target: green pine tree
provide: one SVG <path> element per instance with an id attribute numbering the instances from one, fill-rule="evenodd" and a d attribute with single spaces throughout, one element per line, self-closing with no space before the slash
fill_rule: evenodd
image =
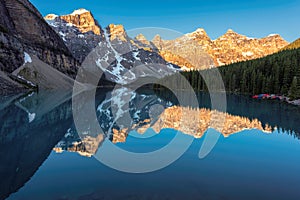
<path id="1" fill-rule="evenodd" d="M 293 79 L 289 92 L 289 96 L 291 99 L 292 100 L 299 98 L 297 89 L 298 89 L 297 87 L 298 83 L 297 85 L 298 80 L 297 82 L 297 78 L 296 75 Z"/>

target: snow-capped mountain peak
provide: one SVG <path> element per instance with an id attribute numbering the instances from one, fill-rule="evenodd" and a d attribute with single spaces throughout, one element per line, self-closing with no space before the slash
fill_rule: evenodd
<path id="1" fill-rule="evenodd" d="M 196 29 L 196 31 L 193 31 L 195 32 L 185 34 L 184 38 L 201 40 L 207 41 L 211 42 L 209 41 L 211 40 L 206 32 L 203 28 L 200 28 Z"/>
<path id="2" fill-rule="evenodd" d="M 72 11 L 74 12 L 72 13 L 70 14 L 72 15 L 80 15 L 85 13 L 89 13 L 91 12 L 83 8 L 81 8 L 77 10 Z"/>
<path id="3" fill-rule="evenodd" d="M 91 12 L 85 9 L 79 9 L 68 15 L 59 16 L 54 14 L 50 14 L 45 17 L 45 19 L 48 23 L 60 36 L 64 41 L 67 46 L 75 58 L 81 63 L 91 50 L 96 47 L 99 42 L 103 39 L 103 31 L 101 27 L 98 23 L 94 18 Z"/>
<path id="4" fill-rule="evenodd" d="M 207 35 L 206 31 L 202 28 L 197 28 L 199 29 L 195 29 L 197 30 L 193 33 L 197 33 L 203 35 Z"/>
<path id="5" fill-rule="evenodd" d="M 228 29 L 226 33 L 237 33 L 232 30 L 234 29 Z"/>
<path id="6" fill-rule="evenodd" d="M 63 22 L 69 23 L 69 26 L 74 26 L 78 28 L 81 33 L 93 32 L 93 33 L 97 35 L 101 35 L 101 28 L 97 21 L 95 19 L 91 12 L 85 9 L 77 9 L 79 10 L 75 10 L 73 13 L 65 15 L 59 16 L 59 19 L 65 21 Z M 48 19 L 46 18 L 45 18 L 46 20 Z"/>
<path id="7" fill-rule="evenodd" d="M 280 35 L 276 33 L 271 33 L 273 34 L 270 34 L 266 37 L 276 37 L 280 36 Z"/>

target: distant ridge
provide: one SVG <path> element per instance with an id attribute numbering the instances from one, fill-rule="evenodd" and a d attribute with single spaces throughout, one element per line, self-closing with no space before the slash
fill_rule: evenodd
<path id="1" fill-rule="evenodd" d="M 198 28 L 197 30 L 191 33 L 186 34 L 181 37 L 171 41 L 167 41 L 162 39 L 160 39 L 158 44 L 156 39 L 152 41 L 157 47 L 159 49 L 165 49 L 164 46 L 170 46 L 170 43 L 173 43 L 173 46 L 179 43 L 183 44 L 186 43 L 187 39 L 194 41 L 199 44 L 200 48 L 201 48 L 212 57 L 215 66 L 222 66 L 238 62 L 256 59 L 275 53 L 279 51 L 290 43 L 285 40 L 278 34 L 271 34 L 263 38 L 251 38 L 241 34 L 237 33 L 230 28 L 226 33 L 215 40 L 211 39 L 203 28 Z M 166 60 L 170 62 L 173 62 L 173 60 Z"/>
<path id="2" fill-rule="evenodd" d="M 156 51 L 168 62 L 180 66 L 182 70 L 204 69 L 222 66 L 238 62 L 261 58 L 279 51 L 289 44 L 289 43 L 278 34 L 273 33 L 263 38 L 253 38 L 237 33 L 233 29 L 228 29 L 226 33 L 213 41 L 203 28 L 198 28 L 193 32 L 185 34 L 180 37 L 173 40 L 165 40 L 158 35 L 151 40 L 147 40 L 141 33 L 132 39 L 128 37 L 123 26 L 119 25 L 110 24 L 106 29 L 110 31 L 112 41 L 117 38 L 123 41 L 135 40 L 131 43 L 136 43 L 138 47 L 148 51 Z M 84 60 L 87 54 L 101 41 L 103 41 L 105 29 L 101 27 L 94 18 L 91 12 L 83 8 L 75 10 L 73 13 L 67 15 L 59 16 L 52 14 L 47 15 L 45 18 L 53 28 L 63 39 L 75 57 L 80 61 Z M 69 30 L 72 26 L 77 28 L 79 32 Z M 195 52 L 202 58 L 196 59 Z M 190 63 L 191 60 L 199 66 L 195 66 Z M 182 48 L 177 48 L 178 44 Z M 87 36 L 88 32 L 91 35 Z"/>
<path id="3" fill-rule="evenodd" d="M 297 49 L 300 48 L 300 38 L 296 40 L 290 44 L 283 48 L 283 50 L 293 49 Z"/>

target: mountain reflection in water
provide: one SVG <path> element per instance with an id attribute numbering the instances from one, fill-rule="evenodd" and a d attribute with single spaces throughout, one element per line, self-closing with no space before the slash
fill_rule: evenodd
<path id="1" fill-rule="evenodd" d="M 96 134 L 92 133 L 94 136 L 88 134 L 89 130 L 86 130 L 86 133 L 80 137 L 77 135 L 75 127 L 70 128 L 63 139 L 54 147 L 54 151 L 61 153 L 64 151 L 76 152 L 81 155 L 90 157 L 95 154 L 105 139 L 108 138 L 114 143 L 125 143 L 127 138 L 131 131 L 135 131 L 140 134 L 144 134 L 147 130 L 152 129 L 158 134 L 164 129 L 173 129 L 192 136 L 195 138 L 202 138 L 210 127 L 212 116 L 219 118 L 223 118 L 226 120 L 221 125 L 221 129 L 220 133 L 225 137 L 235 134 L 244 130 L 256 129 L 268 134 L 272 133 L 274 129 L 283 129 L 279 126 L 271 122 L 274 126 L 270 126 L 268 121 L 263 122 L 255 118 L 248 118 L 247 114 L 240 116 L 222 112 L 210 109 L 209 95 L 200 93 L 200 98 L 209 98 L 204 100 L 200 101 L 200 108 L 194 108 L 177 105 L 176 100 L 170 99 L 169 95 L 167 100 L 152 91 L 141 91 L 141 94 L 126 88 L 122 88 L 106 93 L 106 99 L 99 103 L 97 110 L 98 120 L 103 131 L 103 133 Z M 125 109 L 124 103 L 119 103 L 131 99 L 129 106 Z M 122 113 L 118 115 L 114 115 L 114 113 Z M 129 112 L 130 116 L 124 114 Z M 189 97 L 188 93 L 184 96 Z M 185 115 L 189 117 L 183 117 Z"/>
<path id="2" fill-rule="evenodd" d="M 132 131 L 142 135 L 150 129 L 154 130 L 158 135 L 165 129 L 173 129 L 192 136 L 197 139 L 203 137 L 209 127 L 211 113 L 224 116 L 226 120 L 222 128 L 221 134 L 225 137 L 235 134 L 243 134 L 242 130 L 251 129 L 257 129 L 262 134 L 272 134 L 273 130 L 277 128 L 277 132 L 290 134 L 298 139 L 300 130 L 297 121 L 300 116 L 299 108 L 277 102 L 259 102 L 243 96 L 228 95 L 228 109 L 227 113 L 211 110 L 209 94 L 199 92 L 198 97 L 200 104 L 198 108 L 192 108 L 187 105 L 181 105 L 169 94 L 160 94 L 148 89 L 142 89 L 136 92 L 129 92 L 125 87 L 119 90 L 111 91 L 104 89 L 97 92 L 95 109 L 103 133 L 89 134 L 80 138 L 76 131 L 72 116 L 71 94 L 63 92 L 46 92 L 34 93 L 27 95 L 0 99 L 0 116 L 1 120 L 0 139 L 0 199 L 4 199 L 24 186 L 36 172 L 53 150 L 59 153 L 65 151 L 76 152 L 81 155 L 90 157 L 95 154 L 105 140 L 109 139 L 114 143 L 122 143 L 126 144 L 126 140 Z M 131 100 L 127 109 L 120 103 L 123 98 L 128 99 L 129 95 Z M 182 121 L 182 113 L 187 113 L 190 117 L 190 121 Z M 131 118 L 123 119 L 125 113 L 129 113 Z"/>

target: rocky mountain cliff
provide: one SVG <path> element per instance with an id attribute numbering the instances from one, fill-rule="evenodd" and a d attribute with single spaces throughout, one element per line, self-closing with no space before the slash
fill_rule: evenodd
<path id="1" fill-rule="evenodd" d="M 71 24 L 73 24 L 77 27 L 78 27 L 81 32 L 84 33 L 91 31 L 95 34 L 99 36 L 102 31 L 98 23 L 94 18 L 90 11 L 88 11 L 84 9 L 80 9 L 73 12 L 73 13 L 69 15 L 61 16 L 60 18 Z"/>
<path id="2" fill-rule="evenodd" d="M 135 38 L 130 38 L 122 25 L 116 25 L 112 24 L 103 29 L 94 18 L 91 12 L 84 9 L 79 9 L 68 15 L 59 16 L 52 14 L 45 16 L 47 24 L 35 7 L 27 0 L 0 0 L 1 17 L 0 22 L 0 69 L 5 76 L 0 85 L 3 89 L 1 93 L 15 87 L 22 91 L 25 83 L 26 87 L 36 86 L 46 79 L 46 84 L 49 88 L 56 87 L 48 78 L 48 73 L 54 70 L 47 70 L 50 66 L 60 73 L 53 73 L 60 76 L 53 80 L 55 82 L 62 77 L 69 86 L 70 81 L 66 79 L 64 75 L 75 78 L 79 64 L 87 60 L 82 69 L 90 74 L 98 74 L 94 72 L 104 71 L 105 80 L 124 85 L 145 77 L 153 77 L 160 78 L 176 72 L 181 66 L 181 70 L 204 69 L 225 65 L 230 63 L 262 57 L 275 52 L 288 44 L 278 35 L 273 35 L 260 39 L 249 38 L 229 30 L 226 34 L 215 40 L 211 40 L 202 28 L 174 40 L 164 40 L 159 36 L 155 37 L 152 41 L 148 41 L 143 35 L 139 35 Z M 41 69 L 35 63 L 27 67 L 29 60 L 37 60 L 45 63 Z"/>
<path id="3" fill-rule="evenodd" d="M 156 52 L 151 49 L 144 49 L 139 47 L 132 38 L 128 37 L 127 33 L 122 25 L 111 24 L 103 29 L 93 17 L 90 11 L 83 9 L 79 9 L 68 15 L 60 16 L 52 14 L 46 16 L 45 18 L 55 31 L 59 34 L 74 56 L 82 63 L 83 63 L 82 70 L 89 74 L 82 82 L 90 81 L 93 74 L 99 74 L 101 70 L 104 72 L 106 80 L 123 85 L 131 83 L 141 78 L 152 76 L 159 78 L 172 73 L 175 73 L 178 67 L 167 62 Z M 96 79 L 100 77 L 93 77 Z"/>
<path id="4" fill-rule="evenodd" d="M 198 42 L 193 40 L 186 36 L 181 36 L 183 37 L 173 40 L 164 40 L 158 35 L 156 35 L 150 44 L 153 44 L 157 49 L 159 53 L 167 61 L 179 65 L 184 70 L 188 70 L 195 69 L 200 70 L 214 67 L 214 63 L 212 57 L 200 46 Z"/>
<path id="5" fill-rule="evenodd" d="M 280 35 L 272 34 L 262 39 L 250 38 L 239 34 L 230 29 L 222 36 L 213 41 L 207 34 L 204 29 L 199 28 L 194 32 L 186 34 L 181 37 L 174 40 L 164 40 L 158 35 L 151 41 L 148 40 L 141 34 L 133 38 L 129 38 L 122 25 L 116 25 L 112 24 L 103 29 L 94 18 L 91 12 L 84 9 L 79 9 L 68 15 L 60 16 L 53 14 L 47 15 L 45 18 L 53 28 L 63 39 L 65 43 L 77 59 L 82 62 L 93 49 L 101 45 L 104 52 L 111 51 L 110 53 L 100 53 L 100 60 L 107 60 L 111 61 L 119 59 L 119 55 L 116 54 L 113 49 L 117 50 L 120 55 L 136 50 L 145 52 L 143 57 L 155 54 L 161 56 L 165 61 L 181 67 L 182 70 L 201 69 L 211 68 L 217 66 L 221 66 L 237 62 L 259 58 L 274 53 L 278 51 L 288 44 Z M 134 57 L 128 62 L 128 58 L 122 60 L 126 67 L 130 68 L 134 67 L 133 63 L 138 60 Z M 119 73 L 121 68 L 113 66 L 110 70 Z M 111 59 L 107 59 L 108 54 L 112 55 Z M 107 76 L 116 76 L 108 72 Z"/>
<path id="6" fill-rule="evenodd" d="M 78 64 L 62 40 L 45 21 L 41 15 L 33 5 L 28 0 L 0 0 L 0 66 L 0 70 L 2 71 L 10 77 L 12 72 L 21 67 L 26 63 L 26 56 L 28 59 L 28 55 L 35 55 L 42 61 L 59 71 L 71 77 L 75 77 L 77 70 Z M 16 80 L 20 77 L 16 76 L 14 80 L 10 80 L 9 82 L 16 85 Z M 7 91 L 1 90 L 1 93 L 10 93 L 14 91 Z"/>
<path id="7" fill-rule="evenodd" d="M 98 23 L 94 18 L 91 12 L 84 9 L 79 9 L 68 15 L 59 16 L 54 14 L 50 14 L 45 17 L 45 19 L 49 24 L 60 36 L 63 40 L 65 44 L 69 49 L 74 57 L 81 63 L 92 50 L 97 46 L 99 42 L 104 40 L 104 32 L 101 27 Z"/>
<path id="8" fill-rule="evenodd" d="M 195 32 L 189 33 L 181 37 L 174 40 L 164 40 L 156 36 L 152 41 L 162 54 L 163 55 L 165 54 L 165 49 L 167 49 L 171 46 L 175 46 L 179 44 L 184 47 L 187 42 L 195 41 L 203 51 L 209 54 L 212 58 L 215 66 L 221 66 L 237 62 L 249 60 L 264 57 L 271 54 L 277 52 L 288 44 L 280 35 L 276 34 L 272 34 L 264 38 L 258 39 L 254 38 L 250 38 L 246 36 L 239 34 L 230 29 L 223 35 L 215 40 L 212 40 L 207 34 L 204 29 L 199 28 Z M 193 66 L 186 66 L 186 64 L 182 62 L 178 62 L 178 57 L 183 57 L 178 52 L 170 51 L 174 55 L 168 56 L 164 56 L 166 60 L 170 62 L 175 63 L 181 66 L 185 66 L 189 68 L 193 68 Z M 185 54 L 193 54 L 195 50 L 186 48 Z"/>

